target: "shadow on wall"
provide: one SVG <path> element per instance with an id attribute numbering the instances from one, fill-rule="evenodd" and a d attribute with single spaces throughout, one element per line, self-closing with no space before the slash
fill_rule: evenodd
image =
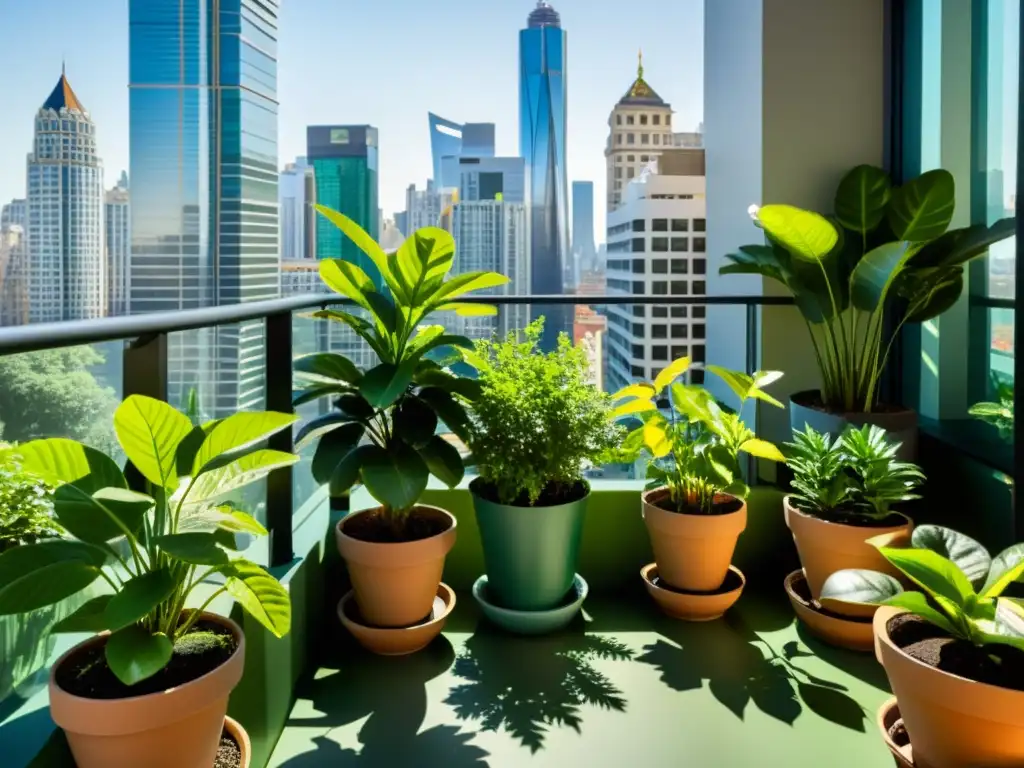
<path id="1" fill-rule="evenodd" d="M 433 768 L 440 765 L 449 768 L 485 768 L 488 752 L 470 743 L 476 734 L 443 724 L 420 732 L 427 710 L 426 683 L 449 669 L 456 656 L 448 640 L 441 636 L 423 651 L 404 657 L 378 657 L 359 651 L 349 643 L 337 643 L 334 655 L 323 663 L 316 679 L 300 686 L 298 696 L 309 700 L 321 715 L 314 718 L 290 718 L 287 727 L 324 728 L 324 735 L 313 738 L 316 749 L 293 757 L 280 764 L 280 768 L 310 768 L 328 765 L 385 768 Z M 328 731 L 368 717 L 357 736 L 363 748 L 358 752 L 344 747 L 327 736 Z"/>
<path id="2" fill-rule="evenodd" d="M 445 703 L 452 707 L 459 719 L 478 722 L 484 731 L 495 732 L 503 728 L 533 754 L 542 749 L 548 729 L 555 727 L 570 727 L 579 733 L 582 720 L 579 709 L 587 704 L 619 712 L 626 712 L 626 701 L 621 691 L 592 664 L 597 660 L 631 661 L 633 654 L 622 642 L 606 637 L 584 633 L 584 622 L 578 619 L 570 628 L 558 634 L 541 637 L 513 637 L 483 623 L 469 640 L 455 662 L 454 674 L 466 681 L 453 687 Z"/>
<path id="3" fill-rule="evenodd" d="M 844 686 L 818 677 L 803 670 L 796 661 L 800 658 L 813 656 L 796 641 L 786 642 L 780 652 L 755 634 L 739 615 L 732 613 L 721 619 L 707 623 L 662 622 L 656 630 L 664 637 L 647 646 L 637 661 L 654 666 L 660 673 L 662 683 L 680 692 L 702 689 L 706 680 L 714 698 L 741 720 L 751 704 L 765 714 L 790 725 L 802 714 L 804 707 L 838 725 L 860 732 L 865 732 L 865 713 L 859 704 L 847 694 Z"/>

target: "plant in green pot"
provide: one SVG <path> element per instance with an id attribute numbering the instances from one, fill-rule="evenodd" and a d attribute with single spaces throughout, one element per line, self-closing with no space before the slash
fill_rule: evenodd
<path id="1" fill-rule="evenodd" d="M 431 475 L 453 488 L 464 476 L 464 462 L 459 450 L 444 433 L 465 439 L 468 422 L 466 406 L 480 391 L 479 383 L 448 370 L 436 358 L 457 348 L 472 348 L 470 339 L 446 333 L 442 325 L 426 324 L 433 313 L 448 311 L 474 315 L 496 313 L 494 306 L 462 302 L 467 293 L 506 284 L 508 279 L 496 273 L 478 272 L 449 276 L 456 250 L 451 234 L 435 227 L 418 230 L 397 251 L 388 254 L 351 219 L 320 205 L 317 209 L 365 253 L 374 277 L 355 264 L 340 260 L 321 260 L 319 273 L 326 285 L 352 302 L 352 311 L 331 308 L 314 315 L 346 326 L 364 342 L 378 362 L 366 371 L 341 354 L 319 353 L 297 359 L 294 368 L 302 385 L 293 402 L 298 405 L 328 397 L 334 409 L 304 424 L 297 437 L 297 446 L 317 440 L 312 466 L 313 477 L 338 497 L 360 482 L 380 505 L 345 516 L 336 526 L 336 543 L 348 567 L 354 593 L 343 598 L 338 616 L 363 644 L 380 653 L 395 654 L 417 650 L 431 640 L 454 605 L 454 594 L 440 583 L 445 559 L 456 540 L 456 519 L 448 511 L 418 503 Z"/>
<path id="2" fill-rule="evenodd" d="M 917 591 L 905 591 L 900 581 L 887 574 L 863 569 L 842 570 L 829 577 L 823 588 L 823 597 L 880 606 L 874 616 L 875 650 L 897 700 L 883 704 L 879 720 L 888 724 L 899 716 L 913 752 L 914 764 L 942 768 L 1024 765 L 1024 726 L 1019 715 L 1024 709 L 1024 616 L 1016 599 L 1003 596 L 1008 586 L 1024 577 L 1024 544 L 1017 544 L 992 557 L 981 544 L 960 532 L 926 524 L 914 529 L 909 548 L 880 547 L 880 553 Z M 892 726 L 884 735 L 895 752 L 903 745 L 891 737 L 901 729 Z"/>
<path id="3" fill-rule="evenodd" d="M 580 598 L 582 579 L 574 575 L 589 489 L 584 470 L 602 462 L 619 442 L 620 428 L 613 423 L 611 399 L 591 384 L 586 351 L 561 334 L 556 349 L 546 353 L 539 350 L 544 320 L 540 318 L 521 332 L 512 332 L 503 340 L 481 340 L 465 357 L 477 370 L 480 387 L 469 428 L 469 445 L 480 475 L 470 485 L 482 540 L 487 573 L 474 590 L 491 605 L 514 612 L 545 612 L 561 607 L 569 594 Z"/>
<path id="4" fill-rule="evenodd" d="M 752 375 L 709 365 L 704 369 L 722 379 L 739 399 L 739 411 L 728 411 L 703 387 L 677 381 L 691 366 L 688 358 L 678 359 L 662 371 L 653 382 L 630 385 L 613 396 L 622 401 L 615 415 L 640 422 L 623 443 L 627 452 L 641 451 L 651 457 L 647 471 L 648 489 L 642 496 L 642 511 L 656 560 L 642 571 L 646 587 L 666 611 L 680 618 L 706 620 L 718 617 L 738 599 L 744 583 L 742 574 L 730 564 L 738 538 L 746 526 L 748 486 L 744 480 L 739 458 L 746 456 L 780 462 L 786 460 L 775 445 L 756 436 L 741 419 L 744 404 L 754 399 L 779 407 L 783 406 L 763 389 L 783 376 L 780 372 L 757 372 Z"/>
<path id="5" fill-rule="evenodd" d="M 792 294 L 807 326 L 821 378 L 821 389 L 791 396 L 791 420 L 794 431 L 809 425 L 821 433 L 840 434 L 847 424 L 878 424 L 902 444 L 900 458 L 912 460 L 916 452 L 917 414 L 896 404 L 879 402 L 881 379 L 897 335 L 906 324 L 918 324 L 938 317 L 956 303 L 962 293 L 964 264 L 985 254 L 991 245 L 1014 234 L 1014 219 L 950 230 L 955 206 L 954 176 L 942 169 L 930 171 L 897 187 L 883 169 L 865 165 L 852 169 L 838 184 L 833 213 L 829 217 L 787 205 L 767 205 L 751 209 L 755 224 L 763 230 L 767 243 L 743 246 L 728 257 L 733 263 L 721 268 L 721 274 L 758 274 L 783 284 Z"/>
<path id="6" fill-rule="evenodd" d="M 240 413 L 198 426 L 165 402 L 131 395 L 114 412 L 114 430 L 130 465 L 124 473 L 110 457 L 88 446 L 63 438 L 37 440 L 17 447 L 24 468 L 53 488 L 54 517 L 68 535 L 18 546 L 0 554 L 0 615 L 8 616 L 41 609 L 102 583 L 106 588 L 56 625 L 55 631 L 94 633 L 55 662 L 49 682 L 51 716 L 64 729 L 78 768 L 212 766 L 219 745 L 230 693 L 242 676 L 245 644 L 242 631 L 233 621 L 206 611 L 215 597 L 226 592 L 273 635 L 281 638 L 290 628 L 290 595 L 261 567 L 239 555 L 236 533 L 259 535 L 267 533 L 257 521 L 231 504 L 230 495 L 297 460 L 294 455 L 260 447 L 265 438 L 292 425 L 294 415 L 275 413 Z"/>

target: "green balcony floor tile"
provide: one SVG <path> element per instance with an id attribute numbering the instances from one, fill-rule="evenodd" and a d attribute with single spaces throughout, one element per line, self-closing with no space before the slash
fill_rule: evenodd
<path id="1" fill-rule="evenodd" d="M 444 635 L 421 653 L 402 658 L 377 658 L 354 646 L 339 628 L 326 644 L 330 648 L 314 678 L 301 682 L 290 719 L 269 763 L 276 768 L 327 766 L 399 767 L 642 766 L 883 768 L 893 764 L 873 725 L 876 709 L 889 695 L 884 673 L 871 656 L 844 652 L 821 645 L 798 627 L 786 603 L 746 596 L 726 618 L 706 624 L 677 623 L 658 614 L 642 592 L 620 600 L 593 596 L 584 606 L 586 616 L 557 637 L 518 638 L 500 633 L 480 619 L 470 596 L 462 594 Z"/>

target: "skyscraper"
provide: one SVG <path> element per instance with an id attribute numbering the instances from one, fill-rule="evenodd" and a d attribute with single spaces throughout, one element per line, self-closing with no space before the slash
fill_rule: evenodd
<path id="1" fill-rule="evenodd" d="M 63 72 L 57 84 L 36 115 L 33 150 L 27 161 L 27 218 L 25 232 L 27 237 L 29 314 L 30 323 L 102 318 L 106 302 L 106 276 L 103 241 L 103 170 L 96 152 L 96 129 L 86 109 L 79 101 Z"/>
<path id="2" fill-rule="evenodd" d="M 195 0 L 188 2 L 129 0 L 129 20 L 131 229 L 130 310 L 132 314 L 270 299 L 280 295 L 278 244 L 277 71 L 277 0 Z M 215 416 L 234 409 L 262 407 L 264 372 L 262 322 L 171 335 L 169 345 L 169 398 L 176 403 L 194 386 L 200 398 L 201 411 Z"/>
<path id="3" fill-rule="evenodd" d="M 107 314 L 111 316 L 120 316 L 128 313 L 128 271 L 130 260 L 130 207 L 127 174 L 123 174 L 117 185 L 105 193 L 104 210 L 105 240 L 107 276 Z"/>
<path id="4" fill-rule="evenodd" d="M 580 284 L 583 272 L 596 270 L 596 248 L 594 238 L 594 184 L 589 181 L 573 181 L 572 186 L 572 283 L 573 287 Z"/>
<path id="5" fill-rule="evenodd" d="M 280 223 L 280 254 L 282 261 L 301 259 L 315 259 L 316 255 L 316 193 L 314 171 L 305 157 L 298 157 L 295 163 L 290 163 L 281 171 L 279 185 Z"/>
<path id="6" fill-rule="evenodd" d="M 447 180 L 443 178 L 442 160 L 446 157 L 456 157 L 462 155 L 477 157 L 493 157 L 495 153 L 495 123 L 474 123 L 460 124 L 440 117 L 432 113 L 428 113 L 430 136 L 434 188 L 439 191 L 457 184 L 457 179 Z"/>
<path id="7" fill-rule="evenodd" d="M 520 76 L 520 155 L 526 160 L 529 182 L 532 278 L 532 293 L 537 294 L 561 294 L 563 290 L 563 265 L 568 249 L 566 138 L 567 120 L 567 35 L 561 27 L 559 14 L 544 0 L 538 0 L 537 6 L 529 15 L 526 29 L 521 30 L 519 54 Z M 559 332 L 568 329 L 567 315 L 550 307 L 534 307 L 534 315 L 548 315 L 543 344 L 552 348 Z"/>
<path id="8" fill-rule="evenodd" d="M 16 225 L 24 227 L 27 219 L 27 207 L 25 199 L 15 199 L 10 202 L 0 207 L 0 227 L 7 225 Z"/>
<path id="9" fill-rule="evenodd" d="M 406 208 L 402 222 L 405 228 L 399 227 L 407 237 L 421 228 L 438 226 L 442 214 L 454 201 L 452 190 L 440 191 L 436 188 L 434 181 L 427 179 L 426 190 L 418 190 L 414 184 L 410 184 L 406 192 Z"/>
<path id="10" fill-rule="evenodd" d="M 0 227 L 0 326 L 22 325 L 28 323 L 28 291 L 26 247 L 23 227 L 19 224 L 2 223 Z"/>
<path id="11" fill-rule="evenodd" d="M 344 126 L 308 126 L 307 131 L 307 158 L 314 171 L 317 203 L 342 213 L 353 220 L 376 240 L 379 236 L 378 130 L 365 124 Z M 358 265 L 379 284 L 383 284 L 375 266 L 356 245 L 324 217 L 318 215 L 316 223 L 316 256 L 320 259 L 342 259 Z"/>

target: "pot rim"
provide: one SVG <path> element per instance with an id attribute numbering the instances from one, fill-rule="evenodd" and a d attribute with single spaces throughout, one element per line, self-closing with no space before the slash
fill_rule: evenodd
<path id="1" fill-rule="evenodd" d="M 580 503 L 588 499 L 592 492 L 592 487 L 589 481 L 585 478 L 581 478 L 580 482 L 585 486 L 585 494 L 578 499 L 557 504 L 540 506 L 527 506 L 511 504 L 504 504 L 487 499 L 477 493 L 473 486 L 484 479 L 478 476 L 468 484 L 468 488 L 474 500 L 478 500 L 492 505 L 523 510 L 548 510 L 572 505 Z"/>
<path id="2" fill-rule="evenodd" d="M 917 410 L 901 405 L 893 405 L 885 403 L 878 403 L 882 405 L 886 405 L 895 410 L 882 412 L 874 411 L 870 412 L 858 411 L 834 411 L 818 408 L 803 401 L 816 397 L 823 400 L 820 389 L 812 389 L 793 393 L 788 397 L 791 403 L 801 407 L 820 412 L 833 416 L 843 418 L 860 418 L 874 416 L 886 416 L 895 417 L 913 415 L 917 415 Z"/>
<path id="3" fill-rule="evenodd" d="M 381 627 L 359 623 L 347 615 L 344 610 L 345 606 L 356 599 L 355 590 L 351 589 L 342 597 L 336 607 L 336 612 L 341 623 L 352 632 L 351 627 L 355 627 L 365 632 L 380 633 L 386 633 L 396 636 L 400 633 L 406 634 L 443 624 L 454 610 L 457 602 L 457 596 L 455 590 L 443 582 L 439 582 L 435 595 L 445 601 L 445 609 L 441 615 L 427 622 L 405 627 Z"/>
<path id="4" fill-rule="evenodd" d="M 241 755 L 241 768 L 246 768 L 250 765 L 252 752 L 251 740 L 244 726 L 238 720 L 226 715 L 225 720 L 224 729 L 237 741 Z"/>
<path id="5" fill-rule="evenodd" d="M 230 618 L 203 610 L 201 618 L 221 623 L 231 629 L 237 641 L 236 649 L 229 658 L 208 672 L 183 684 L 159 691 L 122 698 L 108 699 L 99 699 L 79 696 L 62 688 L 56 681 L 57 670 L 72 656 L 86 648 L 105 642 L 111 633 L 107 631 L 93 635 L 70 648 L 51 666 L 49 677 L 50 695 L 55 691 L 73 702 L 87 702 L 91 706 L 103 706 L 110 707 L 127 704 L 164 695 L 207 680 L 222 672 L 224 668 L 236 661 L 240 653 L 245 654 L 245 635 L 240 626 Z"/>
<path id="6" fill-rule="evenodd" d="M 914 523 L 913 519 L 904 513 L 892 509 L 889 514 L 901 517 L 905 521 L 902 525 L 886 526 L 857 526 L 828 520 L 803 511 L 791 502 L 792 494 L 786 494 L 783 498 L 784 510 L 789 513 L 797 515 L 814 523 L 841 528 L 849 528 L 862 529 L 866 531 L 878 531 L 880 535 L 893 530 L 898 530 Z M 869 535 L 866 539 L 873 538 Z"/>
<path id="7" fill-rule="evenodd" d="M 747 508 L 747 503 L 745 499 L 742 499 L 732 494 L 721 492 L 715 495 L 726 496 L 741 503 L 741 506 L 736 510 L 732 512 L 721 514 L 697 514 L 686 512 L 679 512 L 664 509 L 652 503 L 649 499 L 652 494 L 668 490 L 668 485 L 663 485 L 652 489 L 644 490 L 641 497 L 644 504 L 667 514 L 675 515 L 681 517 L 701 519 L 726 519 L 744 513 Z"/>
<path id="8" fill-rule="evenodd" d="M 448 535 L 457 528 L 458 521 L 454 515 L 443 508 L 432 505 L 418 503 L 412 509 L 426 509 L 441 513 L 449 520 L 449 526 L 442 531 L 429 537 L 412 541 L 398 542 L 370 542 L 350 536 L 344 530 L 345 523 L 362 515 L 372 513 L 383 508 L 383 504 L 377 506 L 347 514 L 337 521 L 335 531 L 337 536 L 362 546 L 375 546 L 388 547 L 414 545 L 420 545 Z"/>

